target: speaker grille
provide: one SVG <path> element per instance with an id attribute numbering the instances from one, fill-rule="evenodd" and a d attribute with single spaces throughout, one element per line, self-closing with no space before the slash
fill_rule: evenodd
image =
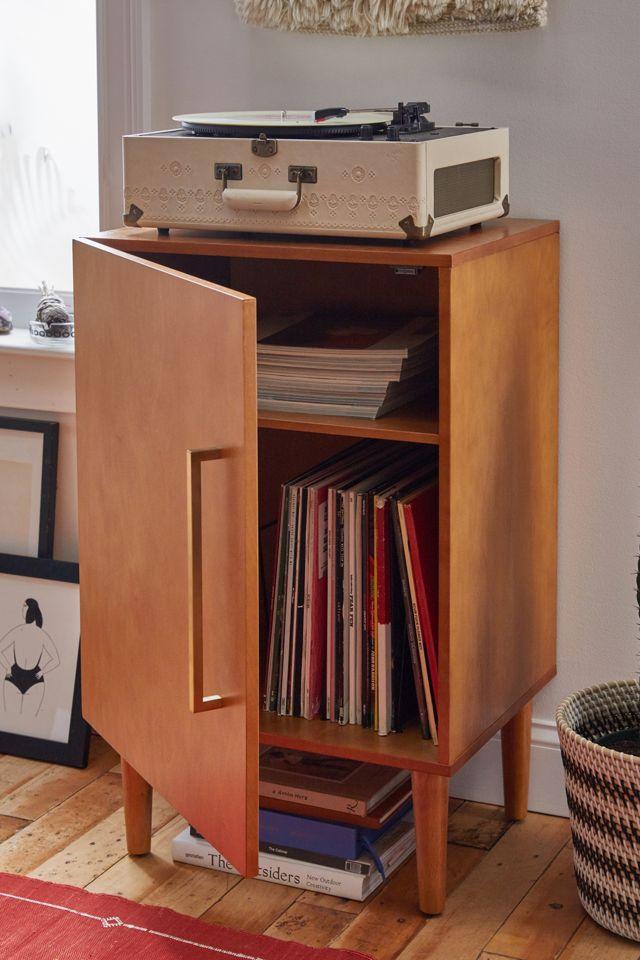
<path id="1" fill-rule="evenodd" d="M 434 171 L 434 214 L 436 218 L 471 208 L 493 203 L 495 196 L 495 158 L 489 158 L 476 161 L 439 168 Z"/>

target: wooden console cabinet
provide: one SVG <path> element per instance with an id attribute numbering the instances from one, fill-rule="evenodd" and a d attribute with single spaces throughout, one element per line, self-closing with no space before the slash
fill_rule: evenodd
<path id="1" fill-rule="evenodd" d="M 153 230 L 119 229 L 75 244 L 75 294 L 83 697 L 85 717 L 123 757 L 129 852 L 142 855 L 149 850 L 151 786 L 160 792 L 247 876 L 258 871 L 258 742 L 387 764 L 412 770 L 417 829 L 420 906 L 428 913 L 439 913 L 444 905 L 448 780 L 497 730 L 502 730 L 506 816 L 522 819 L 527 807 L 531 699 L 555 673 L 556 570 L 558 223 L 507 218 L 477 230 L 438 238 L 419 245 L 214 235 L 178 231 L 162 238 Z M 280 482 L 361 436 L 439 446 L 440 496 L 440 745 L 422 739 L 417 728 L 383 738 L 364 728 L 260 714 L 258 530 L 275 517 Z M 260 411 L 256 401 L 256 312 L 338 308 L 396 316 L 429 312 L 439 317 L 439 394 L 376 421 Z"/>

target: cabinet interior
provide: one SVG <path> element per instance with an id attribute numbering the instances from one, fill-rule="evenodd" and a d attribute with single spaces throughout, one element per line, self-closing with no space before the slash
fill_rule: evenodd
<path id="1" fill-rule="evenodd" d="M 414 315 L 438 315 L 438 271 L 432 267 L 400 267 L 384 264 L 262 259 L 239 257 L 220 257 L 191 254 L 145 253 L 142 258 L 225 286 L 257 298 L 258 315 L 284 311 L 289 314 L 307 310 L 315 312 L 340 311 L 363 316 L 363 321 L 370 312 L 382 313 L 389 318 L 390 324 Z"/>
<path id="2" fill-rule="evenodd" d="M 352 320 L 361 317 L 364 325 L 372 311 L 386 316 L 390 330 L 408 317 L 423 315 L 439 317 L 438 269 L 431 267 L 396 267 L 386 264 L 298 261 L 206 256 L 194 254 L 143 253 L 142 258 L 256 297 L 258 319 L 283 313 L 290 315 L 323 311 L 348 313 Z M 315 414 L 286 413 L 259 410 L 260 427 L 345 436 L 437 444 L 439 440 L 439 426 L 437 386 L 434 382 L 432 391 L 376 420 Z"/>
<path id="3" fill-rule="evenodd" d="M 289 315 L 307 312 L 347 313 L 352 320 L 361 317 L 364 324 L 373 311 L 388 318 L 389 329 L 415 315 L 439 316 L 438 271 L 432 267 L 404 268 L 382 264 L 344 263 L 203 256 L 195 254 L 144 253 L 145 259 L 255 297 L 258 318 L 284 312 Z M 280 486 L 291 478 L 363 438 L 430 444 L 438 443 L 437 384 L 429 395 L 378 420 L 259 411 L 258 455 L 260 590 L 260 684 L 264 682 L 272 581 L 276 544 Z M 381 737 L 371 729 L 344 727 L 326 722 L 262 714 L 271 731 L 266 737 L 267 742 L 293 742 L 307 749 L 345 755 L 357 748 L 381 753 L 380 759 L 401 765 L 404 751 L 414 762 L 417 755 L 427 762 L 435 762 L 438 747 L 421 738 L 417 724 L 405 733 Z M 319 724 L 323 727 L 322 742 L 318 742 Z"/>

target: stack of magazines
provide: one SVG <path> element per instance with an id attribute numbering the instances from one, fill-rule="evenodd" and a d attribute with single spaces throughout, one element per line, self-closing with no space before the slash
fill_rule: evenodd
<path id="1" fill-rule="evenodd" d="M 438 490 L 436 454 L 422 446 L 365 441 L 347 449 L 282 486 L 265 681 L 264 709 L 286 715 L 356 724 L 375 729 L 381 736 L 400 729 L 417 711 L 424 736 L 437 742 L 437 705 Z"/>
<path id="2" fill-rule="evenodd" d="M 262 409 L 371 418 L 379 417 L 433 389 L 437 359 L 436 324 L 432 318 L 416 317 L 395 326 L 385 317 L 361 318 L 312 315 L 300 317 L 261 320 L 258 335 L 258 397 Z"/>
<path id="3" fill-rule="evenodd" d="M 345 759 L 318 756 L 274 748 L 263 750 L 260 763 L 259 878 L 266 880 L 360 901 L 370 895 L 415 850 L 415 833 L 411 803 L 409 772 Z M 172 846 L 172 859 L 232 873 L 238 871 L 191 826 L 175 837 Z"/>

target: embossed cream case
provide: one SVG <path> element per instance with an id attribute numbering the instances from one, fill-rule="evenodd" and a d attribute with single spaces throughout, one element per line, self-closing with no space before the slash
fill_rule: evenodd
<path id="1" fill-rule="evenodd" d="M 174 118 L 183 124 L 178 129 L 124 137 L 124 166 L 125 224 L 132 226 L 209 229 L 233 231 L 411 239 L 421 239 L 506 215 L 508 211 L 508 129 L 499 128 L 482 129 L 472 124 L 438 128 L 424 117 L 428 104 L 401 104 L 396 111 L 349 111 L 345 108 L 315 112 L 209 115 Z"/>

